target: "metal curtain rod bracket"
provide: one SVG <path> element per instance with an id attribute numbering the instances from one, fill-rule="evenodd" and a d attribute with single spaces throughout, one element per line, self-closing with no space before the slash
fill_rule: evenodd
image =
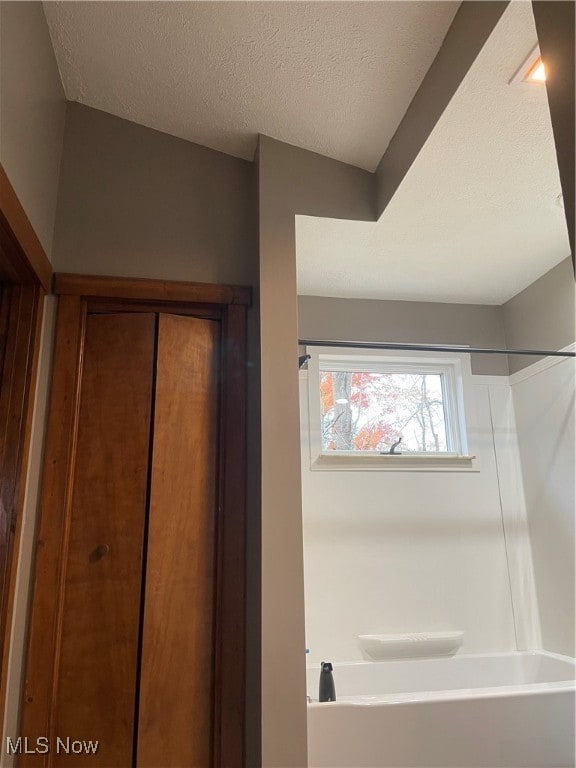
<path id="1" fill-rule="evenodd" d="M 520 355 L 544 357 L 561 357 L 572 358 L 576 357 L 576 351 L 559 351 L 523 349 L 480 348 L 461 345 L 446 345 L 372 342 L 347 341 L 337 340 L 313 340 L 299 339 L 298 344 L 302 346 L 315 347 L 355 348 L 368 349 L 399 350 L 451 352 L 460 352 L 478 354 Z"/>

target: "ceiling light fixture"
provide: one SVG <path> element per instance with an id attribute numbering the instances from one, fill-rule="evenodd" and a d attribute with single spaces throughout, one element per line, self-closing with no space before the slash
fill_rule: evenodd
<path id="1" fill-rule="evenodd" d="M 545 67 L 541 57 L 539 47 L 535 46 L 523 62 L 513 77 L 508 84 L 523 83 L 530 83 L 543 84 L 546 80 L 546 76 Z"/>
<path id="2" fill-rule="evenodd" d="M 546 75 L 543 61 L 542 61 L 541 57 L 538 57 L 537 61 L 525 76 L 524 79 L 527 82 L 536 82 L 541 83 L 546 81 Z"/>

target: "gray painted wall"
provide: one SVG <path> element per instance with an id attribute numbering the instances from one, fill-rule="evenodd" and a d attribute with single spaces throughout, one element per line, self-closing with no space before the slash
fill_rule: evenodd
<path id="1" fill-rule="evenodd" d="M 75 103 L 68 103 L 54 244 L 55 270 L 96 274 L 239 284 L 249 283 L 254 279 L 257 254 L 252 163 L 168 135 Z"/>
<path id="2" fill-rule="evenodd" d="M 374 220 L 374 175 L 337 161 L 261 136 L 258 153 L 259 183 L 260 286 L 262 424 L 262 571 L 265 575 L 262 582 L 262 764 L 267 768 L 303 768 L 307 765 L 306 732 L 303 554 L 300 472 L 299 405 L 297 358 L 297 319 L 295 214 Z"/>
<path id="3" fill-rule="evenodd" d="M 567 258 L 502 306 L 506 341 L 509 348 L 557 350 L 576 342 L 576 328 L 575 324 L 576 298 L 574 272 L 571 259 Z M 515 373 L 539 358 L 509 357 L 510 372 Z"/>
<path id="4" fill-rule="evenodd" d="M 502 308 L 498 306 L 397 301 L 347 299 L 310 296 L 298 296 L 299 337 L 312 340 L 381 341 L 415 343 L 459 344 L 495 348 L 505 348 L 505 340 Z M 477 374 L 508 375 L 507 356 L 472 355 L 472 371 Z"/>
<path id="5" fill-rule="evenodd" d="M 540 49 L 543 59 L 546 63 L 546 88 L 554 136 L 554 140 L 563 194 L 566 219 L 573 260 L 575 264 L 575 229 L 576 225 L 575 174 L 575 39 L 574 35 L 575 23 L 575 6 L 573 2 L 542 0 L 533 0 L 532 5 Z"/>
<path id="6" fill-rule="evenodd" d="M 0 2 L 0 160 L 23 206 L 48 257 L 51 257 L 57 193 L 65 115 L 65 98 L 41 2 Z"/>

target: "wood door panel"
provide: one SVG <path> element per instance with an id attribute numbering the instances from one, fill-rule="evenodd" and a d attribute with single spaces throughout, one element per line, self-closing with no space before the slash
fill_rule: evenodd
<path id="1" fill-rule="evenodd" d="M 213 321 L 189 317 L 161 315 L 159 321 L 158 358 L 144 611 L 138 729 L 137 765 L 141 768 L 206 768 L 210 767 L 213 721 L 213 671 L 216 510 L 218 431 L 218 354 L 219 324 Z"/>
<path id="2" fill-rule="evenodd" d="M 87 319 L 76 454 L 64 588 L 62 632 L 54 702 L 54 737 L 100 741 L 96 755 L 85 756 L 52 752 L 53 766 L 85 764 L 103 768 L 129 768 L 132 763 L 144 530 L 146 515 L 150 429 L 156 325 L 154 314 L 88 315 Z"/>

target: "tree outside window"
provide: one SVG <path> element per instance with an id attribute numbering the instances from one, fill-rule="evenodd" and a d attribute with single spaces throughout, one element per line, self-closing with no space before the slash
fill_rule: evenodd
<path id="1" fill-rule="evenodd" d="M 392 445 L 402 438 L 401 453 L 446 453 L 448 449 L 442 375 L 438 373 L 402 372 L 378 373 L 362 371 L 339 371 L 321 370 L 320 375 L 322 442 L 322 451 L 377 452 L 389 452 Z"/>

